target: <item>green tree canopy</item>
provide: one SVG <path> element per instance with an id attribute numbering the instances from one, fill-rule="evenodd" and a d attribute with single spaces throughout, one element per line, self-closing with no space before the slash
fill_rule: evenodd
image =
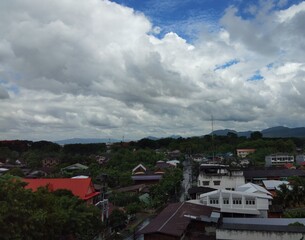
<path id="1" fill-rule="evenodd" d="M 1 231 L 0 240 L 14 239 L 18 240 L 43 239 L 49 240 L 56 239 L 66 239 L 69 237 L 74 237 L 74 239 L 91 240 L 98 234 L 102 226 L 100 218 L 100 212 L 98 208 L 88 205 L 83 201 L 64 192 L 51 193 L 45 188 L 41 188 L 34 192 L 24 189 L 25 183 L 9 175 L 0 176 L 0 227 Z"/>

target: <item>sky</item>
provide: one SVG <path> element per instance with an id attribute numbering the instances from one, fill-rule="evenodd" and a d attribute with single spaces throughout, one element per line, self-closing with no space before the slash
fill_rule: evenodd
<path id="1" fill-rule="evenodd" d="M 139 0 L 54 0 L 50 1 L 32 0 L 2 0 L 0 4 L 0 140 L 20 139 L 53 141 L 70 138 L 95 138 L 140 139 L 148 136 L 163 137 L 177 134 L 183 137 L 204 135 L 211 132 L 213 119 L 213 129 L 232 129 L 237 131 L 260 130 L 273 126 L 304 127 L 305 119 L 305 7 L 305 1 L 277 0 Z"/>

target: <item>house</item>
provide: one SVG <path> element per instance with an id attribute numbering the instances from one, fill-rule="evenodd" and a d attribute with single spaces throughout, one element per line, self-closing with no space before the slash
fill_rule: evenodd
<path id="1" fill-rule="evenodd" d="M 217 189 L 235 189 L 237 186 L 242 185 L 245 183 L 245 179 L 243 175 L 243 171 L 242 171 L 238 169 L 231 169 L 228 165 L 212 164 L 201 164 L 200 166 L 198 179 L 197 186 L 200 187 L 209 187 Z"/>
<path id="2" fill-rule="evenodd" d="M 250 182 L 261 185 L 263 180 L 287 180 L 289 177 L 294 176 L 305 177 L 305 171 L 304 171 L 300 169 L 253 169 L 249 170 L 244 170 L 244 174 L 246 181 L 246 182 Z"/>
<path id="3" fill-rule="evenodd" d="M 144 184 L 140 184 L 138 185 L 134 185 L 121 188 L 114 190 L 116 192 L 124 192 L 133 193 L 137 194 L 147 190 L 146 185 Z"/>
<path id="4" fill-rule="evenodd" d="M 64 174 L 68 175 L 81 174 L 88 174 L 88 169 L 89 167 L 79 163 L 74 163 L 76 164 L 73 164 L 63 168 L 61 168 L 61 172 Z"/>
<path id="5" fill-rule="evenodd" d="M 54 167 L 59 164 L 59 159 L 55 158 L 46 158 L 42 160 L 42 164 L 44 168 L 47 168 Z"/>
<path id="6" fill-rule="evenodd" d="M 216 239 L 221 240 L 245 240 L 243 239 L 252 240 L 279 240 L 277 239 L 285 240 L 300 239 L 304 239 L 305 233 L 305 219 L 303 218 L 260 218 L 259 221 L 254 218 L 226 218 L 224 217 L 216 230 Z M 292 226 L 289 225 L 297 222 L 303 224 L 303 226 Z"/>
<path id="7" fill-rule="evenodd" d="M 254 153 L 256 150 L 257 149 L 236 149 L 237 156 L 241 158 L 245 158 L 246 157 L 250 154 Z"/>
<path id="8" fill-rule="evenodd" d="M 265 165 L 266 167 L 275 166 L 282 166 L 288 163 L 294 163 L 294 156 L 286 153 L 276 153 L 278 154 L 274 154 L 266 156 L 265 157 Z"/>
<path id="9" fill-rule="evenodd" d="M 221 189 L 206 193 L 200 195 L 200 200 L 191 200 L 187 202 L 201 204 L 207 206 L 219 208 L 223 216 L 242 216 L 266 218 L 268 215 L 269 204 L 272 199 L 271 193 L 259 186 L 246 184 L 239 187 L 239 189 L 235 191 Z"/>
<path id="10" fill-rule="evenodd" d="M 26 178 L 22 180 L 27 184 L 24 188 L 29 189 L 35 191 L 40 187 L 47 187 L 50 191 L 54 191 L 59 189 L 63 189 L 71 191 L 73 195 L 85 201 L 89 204 L 93 204 L 97 203 L 100 199 L 100 192 L 95 191 L 91 178 L 50 178 L 30 179 Z"/>
<path id="11" fill-rule="evenodd" d="M 202 235 L 202 239 L 215 239 L 215 235 L 214 238 L 209 238 L 209 231 L 207 231 L 211 226 L 215 225 L 218 219 L 214 220 L 210 217 L 218 213 L 218 209 L 216 208 L 185 202 L 181 203 L 173 203 L 168 205 L 161 213 L 151 220 L 149 224 L 139 231 L 137 234 L 144 235 L 144 240 L 165 240 L 192 239 L 194 239 L 187 236 L 193 233 L 193 231 L 188 231 L 191 227 L 192 222 L 203 218 L 207 219 L 206 223 L 201 224 L 200 228 Z M 194 229 L 194 226 L 191 228 Z"/>
<path id="12" fill-rule="evenodd" d="M 145 166 L 141 164 L 138 164 L 132 171 L 132 179 L 135 185 L 142 184 L 144 184 L 149 185 L 158 183 L 162 178 L 165 172 L 163 169 L 159 168 L 158 168 L 154 171 L 147 170 Z"/>

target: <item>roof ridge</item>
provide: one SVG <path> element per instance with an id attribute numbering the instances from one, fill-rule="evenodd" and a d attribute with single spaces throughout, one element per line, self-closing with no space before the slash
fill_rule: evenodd
<path id="1" fill-rule="evenodd" d="M 158 230 L 158 231 L 162 231 L 160 230 L 172 219 L 184 204 L 186 202 L 183 202 L 178 208 L 166 222 L 165 220 L 165 222 Z"/>

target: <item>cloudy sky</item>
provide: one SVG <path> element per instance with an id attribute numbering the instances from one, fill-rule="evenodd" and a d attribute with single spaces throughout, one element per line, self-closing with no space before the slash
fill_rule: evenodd
<path id="1" fill-rule="evenodd" d="M 184 137 L 208 134 L 211 130 L 211 115 L 214 120 L 214 129 L 259 130 L 280 125 L 296 127 L 305 126 L 305 1 L 275 0 L 141 0 L 54 0 L 50 1 L 32 0 L 1 0 L 0 8 L 0 139 L 56 140 L 79 137 L 139 139 L 150 135 L 160 137 L 176 134 Z"/>

